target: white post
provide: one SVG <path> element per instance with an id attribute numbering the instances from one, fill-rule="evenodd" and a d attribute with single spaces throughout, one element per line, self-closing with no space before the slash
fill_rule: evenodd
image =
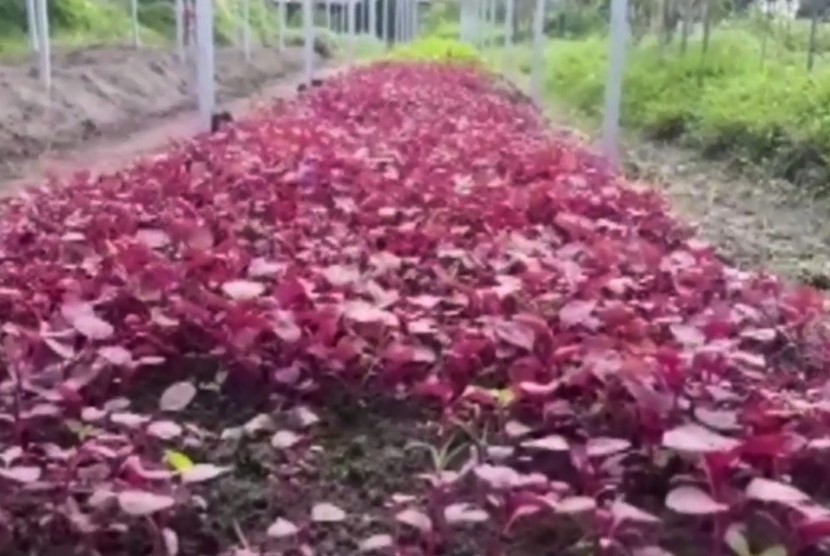
<path id="1" fill-rule="evenodd" d="M 491 46 L 496 46 L 498 41 L 497 40 L 497 33 L 498 5 L 497 0 L 489 0 L 490 10 L 490 19 L 489 34 Z"/>
<path id="2" fill-rule="evenodd" d="M 536 0 L 536 3 L 533 22 L 533 53 L 532 64 L 531 87 L 531 96 L 536 104 L 541 106 L 542 100 L 542 76 L 544 61 L 543 50 L 544 52 L 544 15 L 546 4 L 545 0 Z"/>
<path id="3" fill-rule="evenodd" d="M 504 44 L 505 48 L 512 46 L 513 39 L 514 19 L 514 0 L 505 0 L 505 11 Z"/>
<path id="4" fill-rule="evenodd" d="M 358 36 L 362 34 L 361 30 L 365 30 L 368 14 L 363 0 L 356 0 L 356 8 L 357 12 L 356 17 L 358 27 L 357 32 Z"/>
<path id="5" fill-rule="evenodd" d="M 141 43 L 139 22 L 138 9 L 138 0 L 131 0 L 131 9 L 132 27 L 133 43 L 135 48 L 141 48 Z"/>
<path id="6" fill-rule="evenodd" d="M 369 4 L 369 34 L 374 40 L 377 36 L 377 0 L 368 0 Z"/>
<path id="7" fill-rule="evenodd" d="M 403 0 L 394 0 L 395 4 L 395 21 L 394 40 L 395 44 L 401 42 L 402 38 L 403 12 Z"/>
<path id="8" fill-rule="evenodd" d="M 304 76 L 306 85 L 310 86 L 313 77 L 314 65 L 314 40 L 313 17 L 313 0 L 303 0 L 302 6 L 304 59 Z"/>
<path id="9" fill-rule="evenodd" d="M 37 18 L 37 12 L 35 2 L 35 0 L 26 0 L 27 29 L 30 45 L 33 52 L 38 52 L 39 48 Z"/>
<path id="10" fill-rule="evenodd" d="M 413 21 L 413 8 L 414 4 L 413 0 L 404 0 L 406 7 L 405 13 L 406 17 L 405 35 L 405 39 L 408 43 L 412 41 Z"/>
<path id="11" fill-rule="evenodd" d="M 469 42 L 469 0 L 460 0 L 459 13 L 460 20 L 459 39 L 462 42 Z"/>
<path id="12" fill-rule="evenodd" d="M 415 37 L 416 18 L 417 0 L 408 0 L 410 8 L 409 9 L 409 26 L 408 24 L 409 32 L 409 41 L 414 41 Z"/>
<path id="13" fill-rule="evenodd" d="M 472 32 L 472 44 L 477 47 L 481 47 L 481 13 L 483 4 L 483 0 L 474 0 L 474 5 L 471 30 Z"/>
<path id="14" fill-rule="evenodd" d="M 210 129 L 212 116 L 215 109 L 215 69 L 214 46 L 214 19 L 213 0 L 196 0 L 196 41 L 198 50 L 197 65 L 198 102 L 201 127 L 206 131 Z"/>
<path id="15" fill-rule="evenodd" d="M 286 0 L 278 0 L 278 18 L 280 27 L 279 34 L 279 46 L 280 50 L 285 50 L 286 46 L 287 15 L 286 14 L 287 8 L 286 4 Z"/>
<path id="16" fill-rule="evenodd" d="M 332 26 L 332 7 L 331 0 L 326 0 L 325 4 L 326 10 L 326 26 L 329 31 L 334 32 L 334 28 Z"/>
<path id="17" fill-rule="evenodd" d="M 355 0 L 347 0 L 348 18 L 348 26 L 349 54 L 349 58 L 351 62 L 354 62 L 356 55 L 357 38 L 356 25 L 356 18 L 357 4 Z"/>
<path id="18" fill-rule="evenodd" d="M 413 0 L 413 19 L 412 26 L 413 36 L 413 40 L 417 39 L 419 33 L 420 25 L 420 0 Z"/>
<path id="19" fill-rule="evenodd" d="M 491 38 L 491 23 L 490 0 L 482 0 L 482 9 L 483 31 L 482 38 L 483 46 L 486 47 L 490 46 Z"/>
<path id="20" fill-rule="evenodd" d="M 489 47 L 490 37 L 490 4 L 489 0 L 481 0 L 482 4 L 482 25 L 483 29 L 482 38 L 482 44 L 484 48 Z"/>
<path id="21" fill-rule="evenodd" d="M 51 92 L 52 79 L 51 60 L 51 50 L 47 0 L 36 0 L 36 12 L 39 52 L 39 75 L 47 92 Z"/>
<path id="22" fill-rule="evenodd" d="M 243 27 L 242 32 L 244 58 L 246 62 L 250 62 L 251 58 L 251 37 L 250 14 L 250 0 L 242 0 L 242 17 L 243 21 L 242 23 Z"/>
<path id="23" fill-rule="evenodd" d="M 382 39 L 387 46 L 391 43 L 392 27 L 390 20 L 391 16 L 391 4 L 392 0 L 382 0 L 382 18 L 381 31 Z"/>
<path id="24" fill-rule="evenodd" d="M 408 4 L 407 0 L 397 0 L 400 6 L 400 32 L 399 39 L 401 43 L 405 43 L 407 40 L 407 32 L 408 10 Z"/>
<path id="25" fill-rule="evenodd" d="M 628 10 L 627 0 L 611 0 L 611 39 L 609 45 L 609 67 L 605 95 L 605 101 L 602 140 L 602 151 L 615 165 L 619 160 L 619 125 L 625 62 L 625 54 L 628 31 L 627 18 L 626 14 Z"/>
<path id="26" fill-rule="evenodd" d="M 176 49 L 179 60 L 183 63 L 186 58 L 185 52 L 184 29 L 184 9 L 183 0 L 175 0 L 174 9 L 174 13 L 176 28 Z"/>

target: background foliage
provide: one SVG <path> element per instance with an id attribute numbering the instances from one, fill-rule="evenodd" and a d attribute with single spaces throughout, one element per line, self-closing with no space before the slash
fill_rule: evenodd
<path id="1" fill-rule="evenodd" d="M 50 0 L 50 22 L 52 32 L 58 42 L 71 44 L 129 42 L 131 38 L 130 0 Z M 149 43 L 170 42 L 175 35 L 175 23 L 171 0 L 139 0 L 139 17 L 142 30 L 142 39 Z M 25 2 L 21 0 L 0 0 L 0 53 L 18 53 L 26 50 L 26 25 Z M 252 0 L 250 6 L 251 11 L 252 31 L 256 39 L 270 44 L 277 37 L 278 23 L 275 11 L 266 7 L 266 1 Z M 235 0 L 217 0 L 215 33 L 218 44 L 230 44 L 238 32 L 236 24 L 238 17 Z"/>

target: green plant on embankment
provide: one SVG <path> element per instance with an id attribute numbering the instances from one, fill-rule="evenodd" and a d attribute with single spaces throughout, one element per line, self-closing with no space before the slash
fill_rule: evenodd
<path id="1" fill-rule="evenodd" d="M 472 46 L 453 40 L 436 37 L 427 37 L 413 42 L 399 45 L 393 48 L 389 55 L 390 59 L 401 61 L 431 61 L 453 63 L 471 64 L 485 66 L 485 61 L 478 51 Z"/>
<path id="2" fill-rule="evenodd" d="M 811 73 L 805 70 L 806 52 L 796 49 L 794 40 L 776 41 L 774 36 L 763 41 L 751 28 L 728 27 L 716 29 L 705 55 L 699 42 L 691 42 L 685 55 L 680 54 L 677 45 L 663 47 L 650 37 L 630 47 L 627 60 L 622 113 L 623 125 L 653 139 L 682 141 L 708 154 L 729 155 L 744 162 L 764 165 L 776 175 L 799 182 L 824 185 L 830 149 L 830 68 L 823 68 L 820 59 Z M 608 47 L 605 36 L 553 41 L 548 52 L 547 90 L 551 97 L 586 116 L 598 118 L 602 110 L 607 64 Z"/>
<path id="3" fill-rule="evenodd" d="M 50 0 L 50 26 L 54 41 L 60 45 L 76 45 L 130 43 L 132 30 L 129 0 Z M 139 0 L 139 18 L 142 40 L 148 44 L 170 43 L 175 35 L 175 22 L 172 0 Z M 24 0 L 0 0 L 0 55 L 15 55 L 27 52 L 27 26 Z M 273 43 L 278 35 L 278 21 L 274 9 L 268 9 L 265 1 L 251 0 L 250 7 L 252 36 L 258 42 Z M 239 28 L 237 24 L 240 16 L 237 9 L 238 3 L 232 0 L 217 0 L 215 15 L 215 35 L 218 44 L 230 44 L 236 40 Z"/>

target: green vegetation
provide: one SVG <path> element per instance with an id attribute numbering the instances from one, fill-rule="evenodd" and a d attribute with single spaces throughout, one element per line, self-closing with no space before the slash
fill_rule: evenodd
<path id="1" fill-rule="evenodd" d="M 132 31 L 129 0 L 50 0 L 50 24 L 54 39 L 58 44 L 69 45 L 111 43 L 129 43 Z M 139 16 L 142 40 L 149 44 L 157 44 L 171 41 L 175 35 L 175 23 L 172 0 L 139 0 Z M 0 0 L 0 55 L 16 55 L 27 52 L 27 27 L 24 0 Z M 267 8 L 265 1 L 253 0 L 250 5 L 253 37 L 260 41 L 273 43 L 278 35 L 278 23 L 275 11 Z M 216 39 L 219 44 L 231 44 L 237 34 L 238 4 L 234 0 L 218 0 L 216 11 Z"/>
<path id="2" fill-rule="evenodd" d="M 709 49 L 704 53 L 700 44 L 691 40 L 686 55 L 681 55 L 675 46 L 665 47 L 648 38 L 630 48 L 625 78 L 622 116 L 624 125 L 656 139 L 684 141 L 708 153 L 737 155 L 744 160 L 765 164 L 784 177 L 795 180 L 824 181 L 827 157 L 830 153 L 830 69 L 819 67 L 811 73 L 805 70 L 806 52 L 798 50 L 796 42 L 784 43 L 767 38 L 766 46 L 752 28 L 720 28 L 713 35 Z M 551 96 L 589 117 L 598 117 L 602 109 L 608 50 L 606 38 L 588 38 L 553 41 L 549 53 L 548 90 Z"/>
<path id="3" fill-rule="evenodd" d="M 474 47 L 457 41 L 438 37 L 429 37 L 410 43 L 397 46 L 390 52 L 390 58 L 397 60 L 424 60 L 454 63 L 484 65 L 484 59 Z"/>
<path id="4" fill-rule="evenodd" d="M 810 21 L 762 18 L 748 13 L 737 18 L 728 6 L 715 3 L 710 41 L 705 49 L 699 30 L 682 39 L 683 32 L 677 21 L 660 33 L 673 39 L 665 45 L 654 30 L 655 10 L 638 12 L 633 25 L 634 38 L 628 52 L 622 113 L 623 125 L 652 139 L 682 142 L 708 155 L 728 156 L 737 162 L 754 165 L 796 182 L 827 185 L 830 160 L 830 70 L 825 57 L 830 51 L 830 34 L 819 27 L 814 46 L 815 62 L 812 72 L 806 70 L 810 37 Z M 574 110 L 580 121 L 597 122 L 601 115 L 607 71 L 607 14 L 601 4 L 593 7 L 566 2 L 546 23 L 547 35 L 557 37 L 549 43 L 546 83 L 548 96 L 555 107 Z M 459 33 L 457 12 L 447 16 L 444 8 L 428 21 L 429 38 L 395 50 L 396 57 L 452 61 L 476 58 L 490 62 L 505 59 L 504 52 L 478 52 L 456 41 Z M 526 40 L 509 52 L 510 70 L 529 73 L 530 47 Z M 516 37 L 527 36 L 527 21 L 513 30 Z M 686 43 L 685 53 L 681 53 L 682 42 Z"/>
<path id="5" fill-rule="evenodd" d="M 830 155 L 830 68 L 821 56 L 830 50 L 830 33 L 819 32 L 816 42 L 816 63 L 812 73 L 806 70 L 809 30 L 809 21 L 782 21 L 748 16 L 740 19 L 717 13 L 709 47 L 704 51 L 699 32 L 690 34 L 684 54 L 676 26 L 671 29 L 673 40 L 667 45 L 660 41 L 650 24 L 651 12 L 634 21 L 634 40 L 628 54 L 622 115 L 624 126 L 653 139 L 679 141 L 712 154 L 733 156 L 738 160 L 765 165 L 790 180 L 824 181 Z M 598 119 L 602 109 L 608 52 L 605 9 L 599 3 L 590 9 L 567 2 L 546 24 L 548 34 L 554 36 L 548 54 L 547 91 L 557 105 L 569 107 L 588 119 Z M 423 59 L 482 64 L 511 60 L 511 68 L 528 71 L 528 42 L 515 46 L 507 59 L 500 50 L 480 52 L 456 40 L 459 34 L 458 11 L 454 4 L 438 2 L 422 23 L 424 39 L 394 48 L 389 56 L 395 59 Z M 130 42 L 129 0 L 50 0 L 54 39 L 64 44 Z M 0 55 L 26 53 L 26 20 L 23 0 L 0 0 Z M 139 0 L 143 42 L 151 44 L 170 41 L 175 34 L 171 0 Z M 273 44 L 279 32 L 275 12 L 267 9 L 265 0 L 251 1 L 255 39 Z M 221 45 L 233 42 L 237 29 L 236 0 L 218 0 L 216 27 L 217 40 Z M 360 41 L 356 48 L 360 59 L 380 57 L 377 41 Z M 524 15 L 524 23 L 516 25 L 514 36 L 526 36 L 529 23 Z M 503 29 L 493 29 L 493 39 L 498 43 Z"/>

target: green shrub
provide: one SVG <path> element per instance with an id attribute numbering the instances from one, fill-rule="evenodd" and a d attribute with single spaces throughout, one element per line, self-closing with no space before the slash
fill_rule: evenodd
<path id="1" fill-rule="evenodd" d="M 409 60 L 416 61 L 434 61 L 452 63 L 472 64 L 484 66 L 485 62 L 474 47 L 457 41 L 433 37 L 429 37 L 405 44 L 394 47 L 389 56 L 391 59 L 403 61 Z"/>
<path id="2" fill-rule="evenodd" d="M 50 24 L 57 41 L 77 43 L 126 42 L 131 37 L 130 0 L 50 0 Z M 172 41 L 175 34 L 175 22 L 172 0 L 139 0 L 139 20 L 145 41 Z M 0 0 L 0 53 L 25 51 L 25 39 L 27 27 L 24 0 Z M 238 4 L 235 0 L 217 0 L 215 11 L 215 36 L 218 44 L 229 44 L 236 39 L 240 14 L 236 12 Z M 276 10 L 266 8 L 267 3 L 254 1 L 250 5 L 252 37 L 267 44 L 272 43 L 277 36 L 278 28 Z"/>
<path id="3" fill-rule="evenodd" d="M 783 164 L 789 158 L 808 155 L 814 162 L 830 152 L 830 70 L 819 67 L 812 75 L 805 70 L 806 52 L 794 50 L 770 37 L 764 41 L 747 27 L 726 25 L 715 30 L 709 49 L 703 56 L 700 42 L 691 41 L 687 53 L 681 56 L 676 43 L 664 48 L 648 38 L 629 48 L 624 82 L 622 124 L 652 137 L 662 139 L 682 139 L 710 153 L 734 152 L 753 160 Z M 551 95 L 587 116 L 596 118 L 601 115 L 608 61 L 608 43 L 604 37 L 589 37 L 584 39 L 553 41 L 548 55 L 549 67 L 546 84 Z"/>

